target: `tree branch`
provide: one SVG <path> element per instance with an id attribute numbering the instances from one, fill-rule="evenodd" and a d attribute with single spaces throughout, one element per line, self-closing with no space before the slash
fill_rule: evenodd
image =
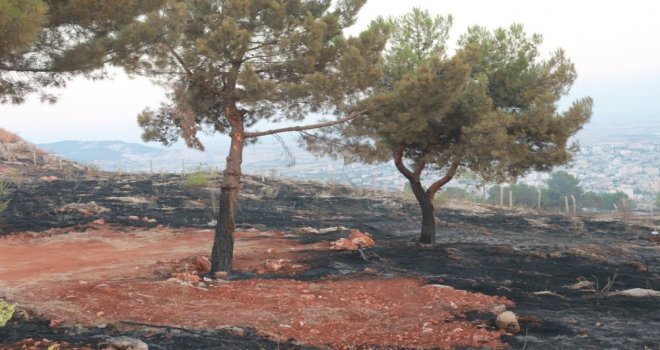
<path id="1" fill-rule="evenodd" d="M 419 182 L 419 176 L 416 176 L 411 170 L 407 168 L 403 162 L 404 146 L 403 144 L 400 144 L 398 148 L 394 154 L 394 159 L 395 165 L 400 172 L 410 181 L 415 182 Z"/>
<path id="2" fill-rule="evenodd" d="M 415 167 L 414 174 L 417 178 L 421 178 L 421 174 L 425 168 L 427 164 L 426 160 L 419 160 L 421 161 L 417 162 Z"/>
<path id="3" fill-rule="evenodd" d="M 434 183 L 427 189 L 427 195 L 432 196 L 446 184 L 453 179 L 460 164 L 461 157 L 455 157 L 450 167 L 445 176 Z"/>
<path id="4" fill-rule="evenodd" d="M 193 79 L 194 75 L 192 71 L 188 68 L 183 59 L 174 49 L 173 47 L 166 43 L 163 44 L 167 46 L 168 50 L 176 60 L 189 77 L 189 78 Z"/>
<path id="5" fill-rule="evenodd" d="M 303 126 L 288 127 L 259 132 L 245 132 L 245 138 L 254 138 L 264 136 L 277 134 L 287 132 L 299 132 L 314 129 L 323 128 L 327 127 L 332 126 L 346 122 L 356 118 L 362 115 L 372 108 L 367 108 L 362 110 L 352 113 L 347 116 L 337 120 Z"/>

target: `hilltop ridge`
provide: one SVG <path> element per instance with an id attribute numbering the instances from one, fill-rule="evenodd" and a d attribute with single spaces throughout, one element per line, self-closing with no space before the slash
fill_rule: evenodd
<path id="1" fill-rule="evenodd" d="M 34 176 L 52 176 L 61 177 L 78 175 L 86 169 L 85 167 L 76 162 L 68 160 L 43 150 L 14 133 L 0 127 L 0 179 L 14 183 L 19 182 L 31 181 Z"/>

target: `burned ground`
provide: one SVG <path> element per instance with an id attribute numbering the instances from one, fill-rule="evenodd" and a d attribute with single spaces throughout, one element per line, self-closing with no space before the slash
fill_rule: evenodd
<path id="1" fill-rule="evenodd" d="M 565 217 L 510 211 L 474 205 L 467 208 L 438 210 L 438 244 L 428 246 L 416 243 L 419 217 L 415 203 L 388 194 L 345 187 L 252 178 L 246 178 L 237 211 L 237 220 L 243 228 L 275 229 L 290 232 L 306 226 L 318 228 L 337 226 L 356 228 L 371 233 L 378 244 L 371 250 L 305 255 L 301 262 L 310 268 L 294 274 L 291 278 L 307 281 L 347 279 L 368 269 L 384 279 L 415 275 L 430 284 L 439 283 L 464 290 L 505 297 L 517 304 L 514 310 L 521 318 L 522 333 L 502 339 L 515 349 L 655 349 L 660 341 L 657 330 L 660 326 L 660 297 L 639 298 L 610 296 L 608 292 L 637 288 L 660 290 L 658 242 L 650 238 L 651 224 L 630 224 L 612 220 Z M 135 226 L 208 227 L 213 219 L 210 207 L 212 189 L 188 189 L 177 176 L 145 178 L 131 175 L 100 179 L 36 181 L 16 189 L 8 209 L 2 216 L 2 230 L 6 235 L 26 231 L 41 232 L 58 226 L 65 229 L 53 233 L 88 229 L 85 225 L 100 218 L 109 223 Z M 21 337 L 43 337 L 92 344 L 95 336 L 120 333 L 145 337 L 153 348 L 218 348 L 218 341 L 226 341 L 222 348 L 275 348 L 278 344 L 249 332 L 242 337 L 220 332 L 204 332 L 167 329 L 149 337 L 150 329 L 94 329 L 78 334 L 58 334 L 41 322 L 14 322 L 0 331 L 0 344 L 8 344 Z M 288 238 L 302 244 L 310 244 L 339 238 L 340 231 L 321 235 L 292 235 Z M 71 203 L 86 204 L 91 202 L 108 210 L 98 213 L 61 209 Z M 592 282 L 592 291 L 569 289 L 578 280 Z M 485 320 L 485 315 L 467 314 L 466 320 Z M 257 275 L 239 272 L 237 279 L 254 279 Z M 614 280 L 609 290 L 605 290 L 608 279 Z M 258 278 L 278 278 L 277 273 Z M 195 345 L 185 347 L 194 339 Z M 144 218 L 156 220 L 145 223 Z"/>

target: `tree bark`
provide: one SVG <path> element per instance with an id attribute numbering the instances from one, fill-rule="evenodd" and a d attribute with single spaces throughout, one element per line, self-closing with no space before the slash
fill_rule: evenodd
<path id="1" fill-rule="evenodd" d="M 425 161 L 418 161 L 414 171 L 409 170 L 403 162 L 404 146 L 400 145 L 394 154 L 394 163 L 397 168 L 409 181 L 412 191 L 420 206 L 422 214 L 422 225 L 420 237 L 420 243 L 429 244 L 435 243 L 436 236 L 435 229 L 435 221 L 433 199 L 435 192 L 427 192 L 421 183 L 420 176 L 426 165 Z"/>
<path id="2" fill-rule="evenodd" d="M 214 242 L 211 254 L 211 275 L 213 276 L 216 272 L 223 271 L 229 275 L 232 270 L 235 225 L 234 216 L 240 187 L 241 169 L 242 160 L 245 138 L 242 117 L 239 112 L 234 109 L 226 112 L 232 128 L 231 137 L 231 144 L 228 156 L 226 160 L 227 164 L 223 176 L 219 201 L 217 221 Z"/>
<path id="3" fill-rule="evenodd" d="M 420 238 L 420 242 L 424 244 L 432 244 L 436 242 L 436 231 L 433 199 L 434 195 L 427 193 L 419 180 L 416 181 L 410 180 L 410 185 L 413 193 L 419 203 L 422 215 L 422 224 Z"/>

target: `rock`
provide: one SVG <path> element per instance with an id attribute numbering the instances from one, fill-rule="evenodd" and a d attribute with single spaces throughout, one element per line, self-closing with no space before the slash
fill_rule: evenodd
<path id="1" fill-rule="evenodd" d="M 423 325 L 422 329 L 422 333 L 431 333 L 434 331 L 433 326 L 434 325 L 430 322 L 425 322 Z"/>
<path id="2" fill-rule="evenodd" d="M 110 209 L 97 205 L 94 201 L 86 203 L 72 203 L 62 206 L 57 210 L 62 213 L 71 212 L 76 212 L 86 217 L 94 215 L 98 215 L 110 211 Z"/>
<path id="3" fill-rule="evenodd" d="M 245 331 L 243 328 L 239 327 L 231 326 L 233 327 L 227 327 L 222 329 L 228 333 L 241 337 L 245 335 Z"/>
<path id="4" fill-rule="evenodd" d="M 648 272 L 649 270 L 649 266 L 641 262 L 633 262 L 632 265 L 633 266 L 639 271 L 642 272 Z"/>
<path id="5" fill-rule="evenodd" d="M 226 279 L 228 277 L 228 273 L 225 271 L 219 271 L 215 273 L 214 276 L 217 279 Z"/>
<path id="6" fill-rule="evenodd" d="M 321 284 L 315 283 L 311 283 L 307 285 L 307 288 L 311 291 L 319 291 L 324 289 L 324 286 Z"/>
<path id="7" fill-rule="evenodd" d="M 552 252 L 548 254 L 549 259 L 550 258 L 557 259 L 563 257 L 563 253 L 559 251 L 555 251 L 557 252 Z"/>
<path id="8" fill-rule="evenodd" d="M 129 222 L 130 221 L 134 221 L 135 222 L 140 221 L 140 218 L 138 216 L 132 215 L 128 217 Z"/>
<path id="9" fill-rule="evenodd" d="M 635 289 L 631 289 L 612 293 L 610 293 L 610 296 L 618 296 L 639 297 L 660 297 L 660 291 L 650 290 L 652 289 L 633 288 Z"/>
<path id="10" fill-rule="evenodd" d="M 293 273 L 301 270 L 305 267 L 302 265 L 293 263 L 290 259 L 268 259 L 264 265 L 257 268 L 255 271 L 257 274 L 282 273 Z"/>
<path id="11" fill-rule="evenodd" d="M 33 319 L 33 318 L 28 311 L 18 308 L 14 311 L 12 320 L 23 321 L 28 321 Z"/>
<path id="12" fill-rule="evenodd" d="M 197 283 L 201 281 L 201 278 L 197 275 L 194 273 L 182 272 L 180 273 L 175 273 L 171 276 L 173 277 L 184 282 L 191 283 Z"/>
<path id="13" fill-rule="evenodd" d="M 145 216 L 145 217 L 142 218 L 142 221 L 145 223 L 150 223 L 154 224 L 157 223 L 157 220 L 152 218 L 149 218 Z"/>
<path id="14" fill-rule="evenodd" d="M 496 315 L 502 314 L 502 313 L 506 312 L 506 306 L 503 304 L 496 304 L 498 305 L 494 305 L 490 308 L 490 312 Z"/>
<path id="15" fill-rule="evenodd" d="M 331 249 L 336 250 L 345 250 L 354 251 L 359 249 L 359 247 L 354 243 L 350 240 L 346 238 L 340 238 L 340 239 L 331 243 L 332 244 Z"/>
<path id="16" fill-rule="evenodd" d="M 78 211 L 81 215 L 85 217 L 89 217 L 93 215 L 94 214 L 89 211 L 85 209 L 81 208 L 82 209 L 78 209 Z"/>
<path id="17" fill-rule="evenodd" d="M 41 181 L 49 182 L 53 182 L 58 181 L 61 179 L 55 176 L 45 176 L 40 178 Z"/>
<path id="18" fill-rule="evenodd" d="M 581 280 L 575 284 L 563 286 L 566 288 L 574 290 L 580 290 L 584 289 L 595 290 L 595 286 L 594 282 L 589 281 L 585 280 Z"/>
<path id="19" fill-rule="evenodd" d="M 487 343 L 492 340 L 490 337 L 484 334 L 477 333 L 472 336 L 472 344 L 476 347 L 481 347 L 481 345 Z"/>
<path id="20" fill-rule="evenodd" d="M 331 243 L 332 244 L 331 249 L 336 250 L 349 250 L 353 251 L 358 249 L 371 248 L 375 245 L 375 241 L 366 233 L 360 232 L 359 230 L 351 229 L 351 233 L 349 238 L 341 238 L 338 240 Z"/>
<path id="21" fill-rule="evenodd" d="M 211 271 L 211 263 L 206 257 L 202 256 L 196 256 L 193 260 L 193 265 L 198 272 L 201 273 L 207 273 Z"/>
<path id="22" fill-rule="evenodd" d="M 318 233 L 323 234 L 340 231 L 347 231 L 348 229 L 342 226 L 339 226 L 335 227 L 331 227 L 323 229 L 318 230 Z"/>
<path id="23" fill-rule="evenodd" d="M 499 314 L 496 319 L 496 324 L 500 329 L 513 334 L 520 332 L 520 326 L 517 317 L 512 311 L 506 311 Z"/>
<path id="24" fill-rule="evenodd" d="M 446 285 L 438 284 L 429 284 L 428 287 L 436 288 L 441 289 L 454 289 L 454 287 Z"/>
<path id="25" fill-rule="evenodd" d="M 99 219 L 92 221 L 92 224 L 98 226 L 102 226 L 106 225 L 106 221 L 103 219 Z"/>
<path id="26" fill-rule="evenodd" d="M 142 340 L 125 336 L 114 337 L 108 338 L 101 343 L 101 347 L 108 347 L 112 349 L 121 350 L 148 350 L 149 348 L 147 344 L 142 341 Z"/>
<path id="27" fill-rule="evenodd" d="M 317 229 L 310 227 L 302 227 L 297 230 L 297 233 L 302 234 L 317 234 L 321 232 Z"/>
<path id="28" fill-rule="evenodd" d="M 357 230 L 351 230 L 351 234 L 349 238 L 350 240 L 361 248 L 370 248 L 374 246 L 375 245 L 375 241 L 367 234 L 369 233 L 364 233 Z"/>
<path id="29" fill-rule="evenodd" d="M 49 324 L 49 328 L 56 328 L 63 324 L 64 322 L 65 321 L 60 319 L 56 319 L 54 320 L 50 320 Z"/>
<path id="30" fill-rule="evenodd" d="M 270 260 L 267 260 L 265 266 L 268 271 L 271 271 L 276 272 L 282 269 L 283 265 L 288 262 L 290 262 L 290 261 L 286 259 L 282 259 L 276 260 L 268 259 Z"/>

